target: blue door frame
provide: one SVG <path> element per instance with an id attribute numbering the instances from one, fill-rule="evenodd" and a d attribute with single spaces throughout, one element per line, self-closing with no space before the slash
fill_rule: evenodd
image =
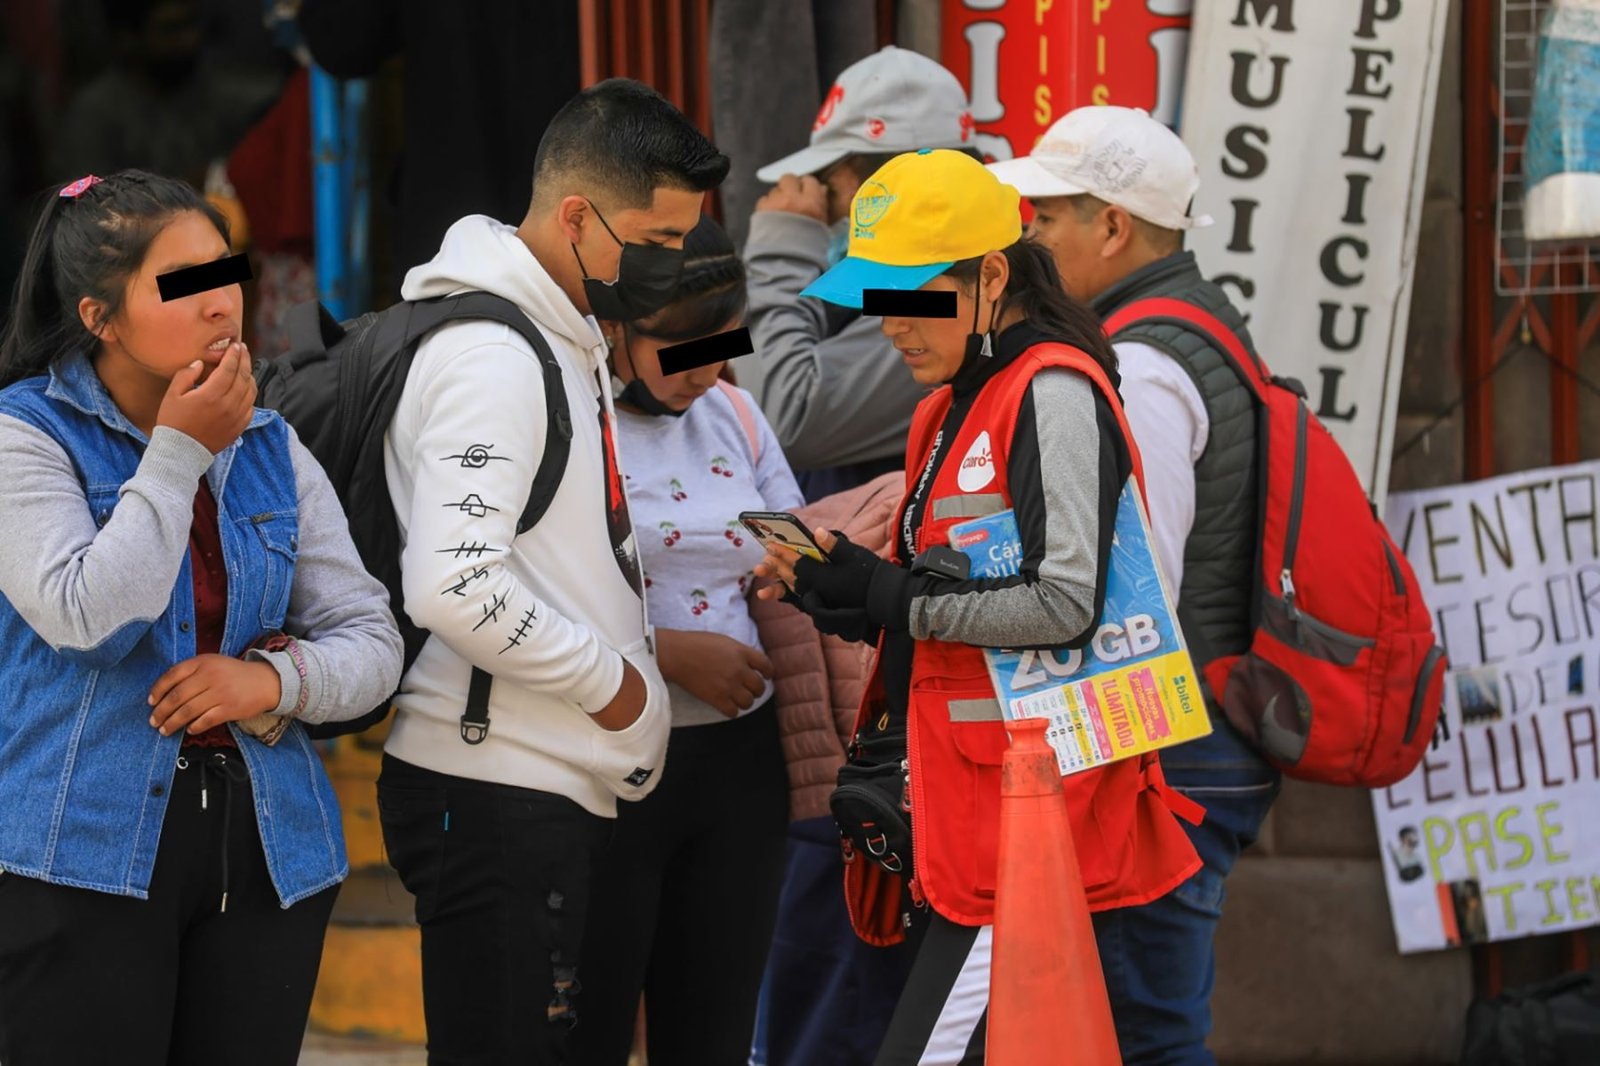
<path id="1" fill-rule="evenodd" d="M 310 74 L 316 265 L 319 300 L 338 321 L 351 318 L 368 308 L 370 271 L 369 252 L 370 163 L 365 133 L 368 86 L 365 80 L 340 81 L 313 64 Z"/>

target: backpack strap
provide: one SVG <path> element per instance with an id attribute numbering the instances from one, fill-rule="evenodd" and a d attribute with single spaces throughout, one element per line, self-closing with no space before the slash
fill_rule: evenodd
<path id="1" fill-rule="evenodd" d="M 1273 376 L 1260 358 L 1246 347 L 1235 332 L 1210 313 L 1192 303 L 1169 297 L 1154 297 L 1134 301 L 1121 307 L 1104 322 L 1105 333 L 1114 341 L 1119 334 L 1136 325 L 1159 323 L 1171 325 L 1198 335 L 1222 355 L 1240 381 L 1251 393 L 1259 407 L 1265 403 L 1267 386 L 1274 385 L 1289 388 L 1304 400 L 1307 393 L 1298 381 Z M 1204 636 L 1202 627 L 1193 620 L 1185 601 L 1180 600 L 1176 616 L 1198 663 L 1209 663 L 1219 658 Z M 1220 693 L 1214 692 L 1202 669 L 1200 677 L 1202 690 L 1214 706 L 1221 707 Z M 1257 567 L 1256 580 L 1261 578 Z"/>
<path id="2" fill-rule="evenodd" d="M 489 732 L 488 704 L 494 676 L 474 665 L 471 670 L 466 705 L 459 722 L 460 738 L 469 745 L 481 744 Z"/>
<path id="3" fill-rule="evenodd" d="M 462 320 L 491 320 L 511 328 L 527 341 L 539 359 L 544 372 L 547 427 L 545 451 L 531 483 L 529 495 L 515 529 L 519 535 L 536 525 L 548 509 L 565 471 L 570 453 L 573 427 L 560 365 L 541 331 L 514 303 L 490 293 L 478 291 L 411 303 L 403 340 L 409 351 L 429 332 L 447 323 Z M 493 677 L 476 666 L 472 667 L 466 703 L 460 722 L 460 738 L 469 745 L 481 744 L 490 730 L 488 707 Z"/>
<path id="4" fill-rule="evenodd" d="M 1135 301 L 1118 309 L 1104 323 L 1105 333 L 1112 339 L 1135 324 L 1157 322 L 1169 324 L 1198 334 L 1226 357 L 1239 379 L 1251 390 L 1258 402 L 1263 401 L 1268 385 L 1288 387 L 1304 396 L 1304 390 L 1299 383 L 1273 376 L 1260 358 L 1245 346 L 1234 331 L 1208 312 L 1190 302 L 1168 297 L 1154 297 Z"/>
<path id="5" fill-rule="evenodd" d="M 539 359 L 544 371 L 547 430 L 545 450 L 532 482 L 530 493 L 516 527 L 518 535 L 532 528 L 548 509 L 565 470 L 569 458 L 573 428 L 560 365 L 543 334 L 521 309 L 506 299 L 487 292 L 478 291 L 412 303 L 404 343 L 411 345 L 439 326 L 458 320 L 490 320 L 511 328 L 527 341 Z"/>
<path id="6" fill-rule="evenodd" d="M 741 392 L 734 386 L 719 378 L 716 385 L 733 407 L 746 436 L 751 450 L 753 462 L 758 464 L 761 456 L 761 446 L 760 435 L 753 415 Z"/>
<path id="7" fill-rule="evenodd" d="M 344 337 L 346 330 L 319 301 L 312 300 L 295 305 L 284 315 L 284 326 L 288 341 L 288 353 L 308 352 L 313 353 L 323 353 L 330 349 Z"/>

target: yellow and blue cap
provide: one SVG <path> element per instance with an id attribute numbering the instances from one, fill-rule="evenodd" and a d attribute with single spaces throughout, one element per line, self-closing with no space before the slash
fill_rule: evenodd
<path id="1" fill-rule="evenodd" d="M 1016 189 L 999 181 L 983 164 L 962 152 L 945 149 L 924 149 L 894 157 L 863 183 L 852 200 L 847 256 L 803 290 L 802 294 L 859 310 L 865 289 L 916 290 L 957 262 L 1003 249 L 1021 239 L 1020 196 Z"/>

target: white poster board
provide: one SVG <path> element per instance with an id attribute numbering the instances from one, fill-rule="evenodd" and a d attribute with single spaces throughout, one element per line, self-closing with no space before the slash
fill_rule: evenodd
<path id="1" fill-rule="evenodd" d="M 1406 780 L 1372 794 L 1396 936 L 1402 953 L 1555 932 L 1600 924 L 1600 560 L 1600 463 L 1590 462 L 1389 497 L 1387 523 L 1412 563 L 1450 661 L 1440 728 L 1421 765 Z"/>

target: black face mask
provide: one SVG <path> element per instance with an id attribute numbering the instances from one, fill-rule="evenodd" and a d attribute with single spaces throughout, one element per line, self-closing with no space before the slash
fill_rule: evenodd
<path id="1" fill-rule="evenodd" d="M 596 207 L 595 214 L 611 237 L 622 249 L 616 282 L 608 283 L 589 275 L 575 246 L 571 246 L 580 267 L 584 291 L 594 315 L 601 320 L 624 322 L 645 318 L 664 307 L 673 300 L 681 275 L 684 257 L 684 250 L 655 245 L 622 242 L 610 228 Z"/>
<path id="2" fill-rule="evenodd" d="M 637 408 L 645 414 L 655 416 L 680 417 L 687 411 L 672 408 L 661 402 L 645 385 L 641 379 L 635 378 L 624 386 L 616 398 L 618 402 L 625 403 Z"/>
<path id="3" fill-rule="evenodd" d="M 980 276 L 975 297 L 974 315 L 972 331 L 966 340 L 962 367 L 970 366 L 978 358 L 989 358 L 993 356 L 993 328 L 997 307 L 992 304 L 989 330 L 981 333 L 978 330 L 978 320 L 981 303 L 981 288 L 982 280 Z"/>
<path id="4" fill-rule="evenodd" d="M 615 396 L 616 401 L 633 406 L 645 414 L 653 416 L 680 417 L 686 413 L 687 408 L 681 410 L 675 409 L 665 404 L 657 398 L 637 375 L 636 363 L 632 360 L 629 342 L 629 331 L 624 326 L 623 339 L 623 348 L 630 364 L 630 370 L 635 376 L 631 381 L 627 382 Z"/>

